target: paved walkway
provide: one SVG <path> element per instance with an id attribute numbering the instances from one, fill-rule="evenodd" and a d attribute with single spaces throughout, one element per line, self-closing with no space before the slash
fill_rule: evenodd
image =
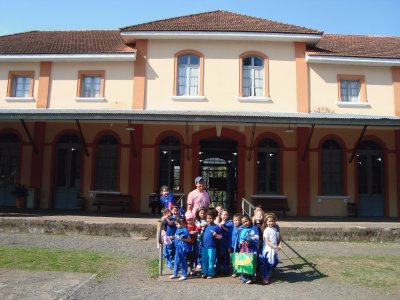
<path id="1" fill-rule="evenodd" d="M 27 299 L 31 300 L 60 299 L 64 299 L 73 294 L 77 290 L 95 277 L 93 274 L 81 273 L 61 272 L 39 271 L 20 270 L 10 269 L 0 269 L 0 299 Z"/>

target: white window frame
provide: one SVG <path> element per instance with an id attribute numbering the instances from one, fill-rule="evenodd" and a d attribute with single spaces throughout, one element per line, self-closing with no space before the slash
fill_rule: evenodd
<path id="1" fill-rule="evenodd" d="M 100 97 L 101 89 L 101 77 L 96 75 L 83 75 L 82 78 L 82 84 L 81 97 L 84 98 L 98 98 Z"/>
<path id="2" fill-rule="evenodd" d="M 342 79 L 340 84 L 341 88 L 341 98 L 342 102 L 360 103 L 360 96 L 361 84 L 360 80 L 356 80 Z M 354 88 L 354 85 L 356 85 L 356 88 Z"/>
<path id="3" fill-rule="evenodd" d="M 264 58 L 257 56 L 247 56 L 242 59 L 242 65 L 243 63 L 242 71 L 242 75 L 241 73 L 243 83 L 242 84 L 242 97 L 263 97 L 264 95 Z M 248 58 L 252 59 L 251 60 L 251 65 L 247 66 L 244 65 L 244 59 Z M 262 61 L 262 66 L 255 66 L 254 61 L 256 58 Z M 245 86 L 246 79 L 250 81 L 249 86 Z M 257 82 L 261 83 L 261 87 L 257 87 L 256 84 Z M 247 95 L 244 91 L 248 89 L 250 90 Z M 245 76 L 246 71 L 250 73 L 249 76 Z M 260 75 L 257 79 L 257 71 Z"/>
<path id="4" fill-rule="evenodd" d="M 184 54 L 178 57 L 177 78 L 177 96 L 199 96 L 200 86 L 200 56 L 193 54 Z M 179 59 L 183 56 L 189 56 L 189 61 L 187 64 L 179 63 Z M 191 64 L 191 58 L 195 56 L 199 62 L 198 64 Z"/>

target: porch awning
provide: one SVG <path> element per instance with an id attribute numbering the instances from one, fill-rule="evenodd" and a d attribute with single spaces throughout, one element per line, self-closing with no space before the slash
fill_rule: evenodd
<path id="1" fill-rule="evenodd" d="M 129 120 L 140 122 L 150 121 L 175 122 L 194 122 L 198 123 L 207 122 L 239 123 L 280 124 L 316 124 L 321 125 L 376 126 L 400 126 L 400 117 L 394 116 L 372 115 L 343 114 L 321 113 L 294 113 L 272 112 L 250 112 L 228 111 L 221 112 L 215 111 L 192 111 L 128 110 L 109 110 L 99 109 L 95 110 L 83 109 L 0 109 L 0 120 L 21 120 L 19 119 L 41 121 L 74 120 L 108 121 Z"/>

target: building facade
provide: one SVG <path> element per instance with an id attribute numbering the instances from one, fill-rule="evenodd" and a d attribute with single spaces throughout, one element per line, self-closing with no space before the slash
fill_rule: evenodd
<path id="1" fill-rule="evenodd" d="M 131 194 L 129 210 L 133 212 L 149 212 L 149 195 L 167 183 L 175 193 L 188 194 L 194 187 L 194 178 L 202 174 L 215 203 L 223 204 L 232 211 L 240 211 L 242 199 L 250 199 L 255 195 L 264 197 L 264 202 L 285 196 L 290 209 L 286 215 L 299 216 L 348 216 L 348 206 L 356 207 L 357 215 L 398 217 L 400 212 L 400 38 L 326 34 L 317 30 L 221 11 L 215 11 L 131 26 L 112 31 L 33 31 L 0 37 L 0 206 L 15 207 L 15 200 L 11 193 L 16 183 L 28 186 L 35 207 L 42 209 L 77 209 L 77 195 L 84 195 L 83 209 L 94 210 L 95 194 L 102 192 Z"/>

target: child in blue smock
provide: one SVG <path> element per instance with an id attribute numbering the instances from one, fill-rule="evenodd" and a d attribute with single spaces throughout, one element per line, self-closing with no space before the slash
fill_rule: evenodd
<path id="1" fill-rule="evenodd" d="M 241 222 L 242 214 L 240 213 L 236 213 L 233 217 L 233 223 L 230 241 L 230 247 L 229 252 L 232 253 L 237 252 L 241 249 L 239 249 L 238 236 L 238 232 L 241 226 Z M 237 274 L 233 272 L 232 277 L 238 277 L 238 274 Z"/>
<path id="2" fill-rule="evenodd" d="M 186 255 L 190 252 L 192 247 L 190 243 L 191 240 L 187 229 L 184 225 L 182 219 L 176 217 L 175 221 L 176 229 L 174 241 L 175 246 L 174 267 L 173 275 L 169 279 L 174 279 L 178 277 L 179 268 L 181 269 L 182 275 L 179 279 L 181 281 L 187 279 L 187 266 Z"/>
<path id="3" fill-rule="evenodd" d="M 202 278 L 212 279 L 215 275 L 215 271 L 214 267 L 216 258 L 217 246 L 217 239 L 221 239 L 222 237 L 220 234 L 220 227 L 214 223 L 215 217 L 215 212 L 209 210 L 206 217 L 207 224 L 204 230 L 202 240 Z"/>
<path id="4" fill-rule="evenodd" d="M 259 239 L 258 230 L 257 226 L 253 225 L 250 217 L 246 215 L 242 215 L 242 225 L 238 232 L 238 239 L 239 245 L 242 252 L 242 244 L 246 245 L 250 253 L 257 253 L 259 246 Z M 251 284 L 254 279 L 253 276 L 245 274 L 241 274 L 241 280 L 247 284 Z"/>
<path id="5" fill-rule="evenodd" d="M 166 236 L 167 237 L 171 240 L 173 240 L 175 235 L 176 230 L 176 226 L 174 222 L 175 218 L 171 216 L 171 210 L 165 208 L 161 210 L 163 216 L 161 220 L 161 234 Z M 173 265 L 172 261 L 174 257 L 175 253 L 175 247 L 174 243 L 172 243 L 164 245 L 164 248 L 163 255 L 166 260 L 166 262 L 167 266 L 171 269 L 173 269 Z"/>
<path id="6" fill-rule="evenodd" d="M 172 208 L 175 204 L 174 196 L 173 195 L 171 191 L 170 193 L 169 187 L 165 185 L 163 185 L 160 190 L 160 195 L 161 193 L 160 200 L 162 205 L 166 208 L 172 211 Z"/>
<path id="7" fill-rule="evenodd" d="M 229 213 L 227 209 L 222 208 L 219 213 L 220 217 L 220 221 L 218 225 L 222 231 L 220 233 L 222 237 L 219 241 L 219 247 L 217 253 L 218 253 L 217 268 L 217 272 L 221 272 L 225 275 L 228 275 L 230 264 L 230 252 L 229 250 L 231 242 L 231 236 L 233 228 L 233 224 L 232 220 L 229 220 Z"/>

